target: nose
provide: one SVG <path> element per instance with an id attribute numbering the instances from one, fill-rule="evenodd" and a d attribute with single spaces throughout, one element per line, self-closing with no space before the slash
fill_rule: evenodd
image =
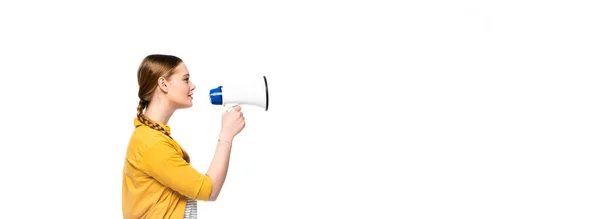
<path id="1" fill-rule="evenodd" d="M 191 91 L 194 91 L 196 88 L 195 84 L 193 82 L 191 86 Z"/>

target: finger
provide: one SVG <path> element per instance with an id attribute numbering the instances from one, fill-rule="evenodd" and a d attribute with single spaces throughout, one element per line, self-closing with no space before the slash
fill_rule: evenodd
<path id="1" fill-rule="evenodd" d="M 237 105 L 232 108 L 233 109 L 237 111 L 241 111 L 241 106 Z"/>
<path id="2" fill-rule="evenodd" d="M 226 112 L 239 111 L 240 111 L 237 106 L 239 105 L 234 105 L 236 106 L 231 106 L 226 109 Z"/>

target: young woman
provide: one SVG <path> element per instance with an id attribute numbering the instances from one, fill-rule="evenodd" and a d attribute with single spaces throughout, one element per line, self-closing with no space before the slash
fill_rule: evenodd
<path id="1" fill-rule="evenodd" d="M 122 192 L 122 209 L 124 218 L 149 218 L 156 219 L 169 218 L 180 219 L 197 217 L 196 200 L 215 201 L 219 194 L 226 178 L 233 138 L 245 127 L 245 120 L 239 106 L 223 113 L 221 127 L 216 146 L 215 154 L 205 175 L 190 166 L 190 157 L 186 152 L 171 136 L 170 128 L 167 124 L 171 116 L 177 109 L 188 108 L 192 106 L 192 97 L 195 86 L 190 80 L 190 74 L 186 66 L 180 58 L 169 55 L 154 54 L 144 58 L 139 67 L 137 74 L 139 89 L 138 95 L 140 100 L 137 110 L 137 116 L 134 120 L 134 129 L 127 149 L 123 171 Z"/>

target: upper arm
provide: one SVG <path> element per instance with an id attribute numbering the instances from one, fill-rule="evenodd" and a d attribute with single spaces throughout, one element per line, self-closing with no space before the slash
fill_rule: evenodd
<path id="1" fill-rule="evenodd" d="M 196 200 L 208 200 L 212 189 L 212 182 L 209 176 L 201 173 L 194 169 L 177 151 L 177 150 L 167 143 L 163 142 L 149 147 L 144 151 L 142 160 L 145 172 L 164 185 L 183 195 Z"/>

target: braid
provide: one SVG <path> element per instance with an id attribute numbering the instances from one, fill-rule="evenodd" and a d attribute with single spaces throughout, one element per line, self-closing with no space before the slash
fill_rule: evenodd
<path id="1" fill-rule="evenodd" d="M 140 101 L 137 108 L 137 118 L 144 124 L 155 130 L 159 131 L 169 137 L 172 138 L 167 132 L 164 128 L 144 115 L 143 114 L 143 110 L 147 107 L 148 103 L 148 101 L 140 100 Z"/>

